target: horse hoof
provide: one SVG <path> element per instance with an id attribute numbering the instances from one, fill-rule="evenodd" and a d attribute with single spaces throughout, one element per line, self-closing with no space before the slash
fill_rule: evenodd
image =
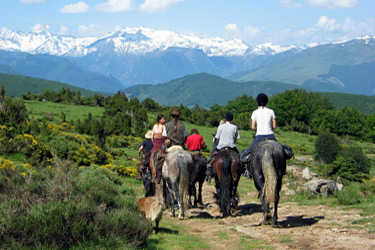
<path id="1" fill-rule="evenodd" d="M 184 216 L 179 216 L 179 220 L 184 220 Z"/>

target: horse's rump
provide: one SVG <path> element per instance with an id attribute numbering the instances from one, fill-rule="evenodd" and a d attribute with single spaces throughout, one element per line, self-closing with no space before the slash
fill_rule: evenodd
<path id="1" fill-rule="evenodd" d="M 217 197 L 220 209 L 223 213 L 223 216 L 232 215 L 232 209 L 236 208 L 238 204 L 237 186 L 240 178 L 241 172 L 239 159 L 239 155 L 237 151 L 225 149 L 220 151 L 215 155 L 215 159 L 213 163 L 213 167 L 215 174 L 215 178 L 217 193 Z"/>
<path id="2" fill-rule="evenodd" d="M 272 222 L 275 225 L 277 221 L 277 205 L 279 201 L 279 194 L 281 187 L 282 177 L 286 167 L 286 160 L 283 147 L 278 142 L 271 140 L 268 140 L 257 143 L 254 147 L 251 153 L 252 155 L 250 165 L 250 171 L 253 177 L 255 185 L 259 193 L 262 203 L 264 218 L 264 223 L 268 225 L 269 214 L 268 216 L 270 205 L 274 204 L 274 214 Z"/>
<path id="3" fill-rule="evenodd" d="M 175 196 L 180 196 L 180 200 L 176 197 L 182 206 L 182 211 L 184 211 L 187 206 L 188 190 L 189 184 L 190 174 L 192 170 L 193 164 L 192 158 L 190 154 L 184 150 L 174 150 L 166 154 L 165 161 L 162 172 L 163 178 L 167 181 L 168 185 L 174 192 L 178 191 L 178 195 Z"/>

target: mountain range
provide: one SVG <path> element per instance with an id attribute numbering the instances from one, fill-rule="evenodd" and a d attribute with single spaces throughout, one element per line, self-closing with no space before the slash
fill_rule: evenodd
<path id="1" fill-rule="evenodd" d="M 369 95 L 375 94 L 375 85 L 373 75 L 375 71 L 375 35 L 329 44 L 317 44 L 300 48 L 292 45 L 281 46 L 270 44 L 251 46 L 237 39 L 203 38 L 192 35 L 185 35 L 165 30 L 158 30 L 141 27 L 139 28 L 126 28 L 98 37 L 89 37 L 77 38 L 52 34 L 47 31 L 38 31 L 27 33 L 3 29 L 0 34 L 0 73 L 13 74 L 36 77 L 65 83 L 95 91 L 112 93 L 134 85 L 149 84 L 143 88 L 197 74 L 204 72 L 234 81 L 245 82 L 254 81 L 286 83 L 313 90 L 342 92 Z M 205 83 L 201 81 L 200 89 Z"/>

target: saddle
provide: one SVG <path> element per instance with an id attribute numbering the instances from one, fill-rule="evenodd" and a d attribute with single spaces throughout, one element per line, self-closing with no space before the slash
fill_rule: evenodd
<path id="1" fill-rule="evenodd" d="M 226 147 L 224 148 L 223 148 L 219 150 L 214 152 L 211 159 L 210 163 L 211 165 L 215 162 L 216 158 L 215 160 L 216 157 L 215 156 L 220 153 L 226 151 L 233 151 L 237 153 L 239 153 L 237 148 L 234 148 Z"/>

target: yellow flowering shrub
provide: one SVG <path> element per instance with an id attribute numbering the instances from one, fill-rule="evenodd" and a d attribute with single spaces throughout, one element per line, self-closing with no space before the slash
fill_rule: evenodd
<path id="1" fill-rule="evenodd" d="M 117 171 L 118 171 L 120 175 L 131 177 L 134 177 L 138 175 L 138 171 L 136 166 L 125 166 L 121 165 L 119 166 Z"/>
<path id="2" fill-rule="evenodd" d="M 10 161 L 2 158 L 0 158 L 0 170 L 3 169 L 13 169 L 14 171 L 15 167 L 14 165 L 13 162 Z"/>

